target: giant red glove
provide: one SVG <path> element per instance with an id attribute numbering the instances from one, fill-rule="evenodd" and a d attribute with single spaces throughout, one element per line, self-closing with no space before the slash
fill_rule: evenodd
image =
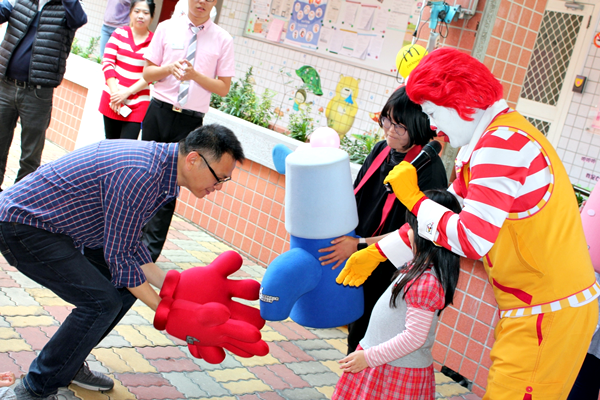
<path id="1" fill-rule="evenodd" d="M 260 311 L 256 308 L 233 301 L 232 297 L 250 300 L 258 300 L 260 284 L 252 279 L 232 280 L 226 278 L 242 266 L 242 257 L 232 250 L 223 253 L 208 266 L 191 268 L 181 273 L 174 271 L 168 271 L 160 293 L 162 300 L 157 309 L 154 321 L 155 328 L 161 330 L 166 328 L 167 332 L 187 342 L 190 351 L 196 358 L 202 358 L 211 363 L 221 363 L 225 357 L 224 348 L 241 357 L 263 356 L 268 353 L 268 345 L 261 339 L 260 330 L 265 322 L 260 316 Z"/>

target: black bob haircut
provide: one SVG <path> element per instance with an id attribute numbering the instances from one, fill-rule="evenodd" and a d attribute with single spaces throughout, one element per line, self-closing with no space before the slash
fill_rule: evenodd
<path id="1" fill-rule="evenodd" d="M 182 155 L 186 155 L 193 151 L 195 151 L 209 157 L 218 162 L 225 153 L 230 154 L 235 161 L 243 162 L 245 158 L 241 144 L 235 135 L 230 129 L 218 124 L 208 124 L 200 127 L 191 132 L 188 136 L 179 142 L 179 151 Z"/>
<path id="2" fill-rule="evenodd" d="M 410 141 L 408 146 L 417 145 L 423 146 L 431 141 L 436 136 L 436 132 L 431 129 L 428 117 L 422 110 L 421 106 L 411 101 L 405 91 L 405 87 L 400 87 L 392 93 L 381 111 L 380 120 L 384 117 L 389 119 L 392 122 L 403 124 L 407 128 Z"/>

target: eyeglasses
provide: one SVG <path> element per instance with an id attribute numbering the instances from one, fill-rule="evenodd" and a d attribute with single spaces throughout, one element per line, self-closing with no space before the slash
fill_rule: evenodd
<path id="1" fill-rule="evenodd" d="M 394 130 L 394 133 L 400 137 L 406 135 L 407 131 L 407 127 L 401 124 L 396 124 L 391 122 L 391 120 L 385 117 L 381 117 L 379 123 L 380 127 L 387 131 L 391 129 L 393 126 Z"/>
<path id="2" fill-rule="evenodd" d="M 210 165 L 206 159 L 202 154 L 198 153 L 198 154 L 204 161 L 209 170 L 217 181 L 214 185 L 214 186 L 225 183 L 226 182 L 231 180 L 232 179 L 231 177 L 219 178 L 216 174 L 214 170 L 212 169 Z"/>

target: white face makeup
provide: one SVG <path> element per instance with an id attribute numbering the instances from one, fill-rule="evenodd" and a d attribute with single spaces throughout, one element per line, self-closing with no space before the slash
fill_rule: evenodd
<path id="1" fill-rule="evenodd" d="M 460 117 L 456 110 L 449 108 L 439 106 L 426 100 L 421 106 L 424 113 L 429 117 L 430 125 L 436 128 L 438 132 L 444 132 L 449 138 L 451 146 L 457 148 L 465 145 L 469 143 L 481 118 L 481 110 L 479 110 L 471 116 L 475 119 L 472 121 L 466 121 Z"/>

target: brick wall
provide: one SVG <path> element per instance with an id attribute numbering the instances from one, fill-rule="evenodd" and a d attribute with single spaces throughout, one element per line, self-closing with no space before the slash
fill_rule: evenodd
<path id="1" fill-rule="evenodd" d="M 232 246 L 263 266 L 267 266 L 275 257 L 289 249 L 289 235 L 285 229 L 284 212 L 285 177 L 265 166 L 246 160 L 242 166 L 235 169 L 231 181 L 223 185 L 223 190 L 212 194 L 201 200 L 196 199 L 187 189 L 183 189 L 177 205 L 176 212 L 226 241 Z"/>
<path id="2" fill-rule="evenodd" d="M 50 125 L 46 132 L 46 138 L 69 151 L 75 150 L 75 144 L 80 126 L 88 90 L 65 79 L 54 91 L 52 115 Z"/>

